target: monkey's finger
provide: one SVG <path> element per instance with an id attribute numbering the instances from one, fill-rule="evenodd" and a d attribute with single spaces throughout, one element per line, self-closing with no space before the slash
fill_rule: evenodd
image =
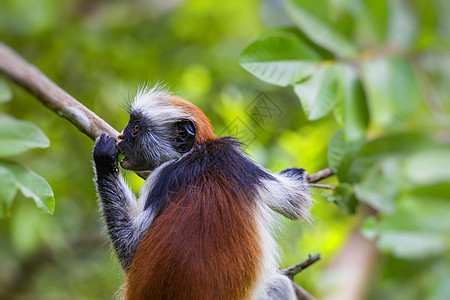
<path id="1" fill-rule="evenodd" d="M 105 143 L 107 139 L 108 135 L 106 132 L 103 132 L 97 139 L 97 143 Z"/>
<path id="2" fill-rule="evenodd" d="M 112 148 L 112 147 L 116 148 L 117 146 L 116 138 L 111 136 L 109 138 L 108 136 L 105 142 L 106 144 Z"/>

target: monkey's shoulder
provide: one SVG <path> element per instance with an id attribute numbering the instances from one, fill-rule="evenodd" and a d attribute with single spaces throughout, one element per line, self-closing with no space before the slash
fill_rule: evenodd
<path id="1" fill-rule="evenodd" d="M 255 192 L 262 179 L 270 179 L 272 176 L 249 158 L 241 148 L 241 144 L 236 139 L 228 138 L 219 138 L 214 140 L 199 144 L 188 153 L 181 158 L 168 164 L 158 172 L 158 176 L 149 194 L 146 206 L 164 207 L 173 196 L 181 193 L 192 187 L 201 188 L 206 186 L 211 183 L 216 183 L 218 188 L 224 188 L 231 187 L 235 190 L 239 190 L 243 193 L 250 194 Z"/>
<path id="2" fill-rule="evenodd" d="M 247 155 L 243 150 L 243 144 L 236 139 L 231 137 L 222 137 L 202 143 L 186 157 L 186 165 L 181 160 L 179 163 L 181 167 L 190 168 L 193 176 L 223 177 L 229 179 L 240 181 L 244 180 L 255 181 L 254 184 L 259 179 L 272 176 L 251 159 Z M 252 184 L 250 181 L 248 184 Z"/>

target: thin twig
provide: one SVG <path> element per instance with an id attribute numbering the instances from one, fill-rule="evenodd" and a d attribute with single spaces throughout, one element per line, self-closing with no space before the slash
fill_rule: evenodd
<path id="1" fill-rule="evenodd" d="M 308 259 L 304 261 L 299 264 L 293 266 L 286 269 L 282 269 L 280 273 L 286 276 L 290 279 L 295 291 L 298 300 L 314 300 L 315 298 L 308 292 L 294 281 L 294 276 L 308 267 L 314 263 L 321 259 L 320 254 L 317 254 L 313 255 L 309 254 Z"/>
<path id="2" fill-rule="evenodd" d="M 309 186 L 310 187 L 318 188 L 327 189 L 335 190 L 336 188 L 336 186 L 327 184 L 322 184 L 310 183 Z"/>
<path id="3" fill-rule="evenodd" d="M 291 280 L 298 300 L 315 300 L 315 299 L 311 294 L 298 284 L 295 281 Z"/>
<path id="4" fill-rule="evenodd" d="M 292 279 L 294 276 L 314 263 L 321 259 L 319 252 L 318 254 L 313 255 L 309 254 L 308 259 L 296 265 L 290 267 L 286 269 L 281 269 L 281 273 Z"/>
<path id="5" fill-rule="evenodd" d="M 334 174 L 332 170 L 330 168 L 326 168 L 315 173 L 308 175 L 308 180 L 310 183 L 314 183 L 329 177 L 333 175 Z"/>

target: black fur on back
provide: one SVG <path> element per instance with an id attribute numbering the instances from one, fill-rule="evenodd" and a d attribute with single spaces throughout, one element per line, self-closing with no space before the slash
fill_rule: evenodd
<path id="1" fill-rule="evenodd" d="M 173 195 L 184 190 L 185 187 L 191 186 L 196 182 L 202 178 L 214 178 L 214 176 L 225 178 L 233 182 L 239 191 L 248 196 L 241 199 L 244 201 L 253 201 L 257 186 L 261 184 L 261 179 L 270 179 L 275 180 L 272 176 L 246 156 L 241 149 L 242 144 L 234 138 L 228 137 L 222 137 L 195 145 L 191 151 L 178 160 L 167 165 L 158 176 L 158 178 L 148 196 L 144 209 L 150 207 L 159 215 L 169 203 Z"/>

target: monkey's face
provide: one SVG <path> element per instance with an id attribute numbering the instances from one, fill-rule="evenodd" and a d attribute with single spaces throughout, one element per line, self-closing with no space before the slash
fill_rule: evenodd
<path id="1" fill-rule="evenodd" d="M 182 154 L 190 151 L 194 144 L 195 136 L 195 127 L 193 122 L 187 119 L 177 120 L 169 120 L 162 122 L 151 119 L 146 115 L 138 111 L 133 111 L 130 115 L 130 119 L 127 125 L 119 136 L 118 141 L 118 146 L 119 150 L 125 157 L 120 163 L 122 168 L 135 171 L 151 171 L 163 163 L 170 160 L 180 158 Z"/>

